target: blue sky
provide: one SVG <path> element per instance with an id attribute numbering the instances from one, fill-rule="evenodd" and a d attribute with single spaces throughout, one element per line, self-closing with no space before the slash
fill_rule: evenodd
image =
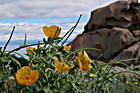
<path id="1" fill-rule="evenodd" d="M 0 0 L 0 40 L 3 41 L 7 41 L 7 39 L 8 39 L 13 26 L 16 26 L 15 32 L 13 36 L 12 40 L 24 40 L 24 36 L 25 32 L 27 35 L 27 39 L 30 40 L 40 40 L 44 37 L 45 37 L 42 32 L 42 26 L 46 25 L 48 26 L 52 25 L 56 25 L 62 28 L 63 33 L 62 34 L 66 32 L 71 27 L 75 24 L 80 14 L 82 14 L 83 15 L 76 31 L 73 35 L 72 38 L 83 31 L 84 26 L 87 22 L 88 21 L 90 16 L 90 12 L 97 8 L 101 7 L 118 0 Z"/>

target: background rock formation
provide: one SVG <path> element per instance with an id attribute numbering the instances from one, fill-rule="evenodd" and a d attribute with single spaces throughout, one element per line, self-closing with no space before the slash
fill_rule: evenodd
<path id="1" fill-rule="evenodd" d="M 124 59 L 137 58 L 137 60 L 133 61 L 129 61 L 125 63 L 129 64 L 133 64 L 135 65 L 140 64 L 140 4 L 136 2 L 122 1 L 118 1 L 109 5 L 95 10 L 91 12 L 91 16 L 88 23 L 85 26 L 85 28 L 82 34 L 80 34 L 69 44 L 72 45 L 72 51 L 76 50 L 80 48 L 97 48 L 102 50 L 102 52 L 101 53 L 97 51 L 89 50 L 87 50 L 87 54 L 88 53 L 90 57 L 96 58 L 102 53 L 103 54 L 102 57 L 103 59 L 112 60 L 120 60 Z"/>

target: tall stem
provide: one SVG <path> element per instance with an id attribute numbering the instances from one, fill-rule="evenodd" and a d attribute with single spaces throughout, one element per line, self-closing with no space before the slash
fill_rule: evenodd
<path id="1" fill-rule="evenodd" d="M 20 50 L 20 49 L 30 46 L 34 46 L 39 44 L 37 43 L 38 44 L 34 44 L 24 45 L 19 47 L 8 52 L 7 55 L 8 55 L 13 52 L 16 51 Z M 40 43 L 40 45 L 45 44 L 47 43 Z"/>
<path id="2" fill-rule="evenodd" d="M 4 47 L 3 53 L 4 53 L 12 37 L 15 30 L 15 26 L 14 26 L 10 36 L 7 42 Z"/>
<path id="3" fill-rule="evenodd" d="M 80 20 L 82 15 L 81 14 L 76 24 L 75 23 L 75 27 L 74 25 L 73 28 L 69 31 L 71 31 L 67 38 L 65 40 L 61 45 L 62 47 L 63 45 L 67 40 L 73 32 L 77 26 Z"/>

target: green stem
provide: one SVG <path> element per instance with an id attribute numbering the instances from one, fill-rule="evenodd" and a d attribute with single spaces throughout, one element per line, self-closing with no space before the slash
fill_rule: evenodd
<path id="1" fill-rule="evenodd" d="M 55 38 L 56 35 L 58 31 L 61 31 L 61 27 L 59 30 L 59 27 L 58 27 L 55 33 L 53 38 Z"/>
<path id="2" fill-rule="evenodd" d="M 112 67 L 112 66 L 109 67 L 108 65 L 103 72 L 102 72 L 100 76 L 104 77 L 107 73 L 108 74 Z"/>
<path id="3" fill-rule="evenodd" d="M 27 37 L 26 33 L 25 36 L 24 45 L 26 45 Z"/>
<path id="4" fill-rule="evenodd" d="M 94 73 L 98 71 L 104 67 L 108 65 L 120 64 L 125 66 L 129 68 L 129 66 L 127 64 L 119 62 L 112 62 L 108 63 L 105 64 L 101 65 L 100 66 L 100 67 L 94 70 Z"/>
<path id="5" fill-rule="evenodd" d="M 74 27 L 74 26 L 69 30 L 68 31 L 57 43 L 57 44 L 62 41 L 65 37 Z"/>
<path id="6" fill-rule="evenodd" d="M 134 73 L 131 71 L 121 71 L 119 72 L 118 72 L 106 78 L 105 80 L 101 80 L 99 81 L 100 83 L 103 82 L 107 81 L 108 79 L 113 77 L 118 74 L 125 73 Z"/>
<path id="7" fill-rule="evenodd" d="M 27 59 L 25 58 L 24 57 L 22 54 L 16 52 L 12 52 L 15 54 L 21 57 L 22 58 Z M 5 52 L 9 52 L 7 49 Z"/>
<path id="8" fill-rule="evenodd" d="M 74 25 L 73 28 L 68 36 L 65 40 L 61 45 L 62 47 L 63 45 L 67 40 L 73 32 L 77 26 L 80 20 L 82 15 L 81 14 L 76 24 L 75 23 L 75 27 Z"/>
<path id="9" fill-rule="evenodd" d="M 100 51 L 98 52 L 102 51 L 100 49 L 92 48 L 81 48 L 83 49 L 78 49 L 74 51 L 66 57 L 68 58 L 72 55 L 75 54 L 80 51 L 85 50 L 89 50 Z"/>
<path id="10" fill-rule="evenodd" d="M 130 59 L 118 60 L 122 62 L 131 61 L 137 60 L 139 58 L 132 58 Z"/>
<path id="11" fill-rule="evenodd" d="M 2 55 L 4 53 L 7 47 L 7 46 L 9 43 L 12 37 L 15 30 L 15 26 L 14 26 L 10 36 L 5 46 L 4 45 L 4 49 Z"/>
<path id="12" fill-rule="evenodd" d="M 68 39 L 73 32 L 75 28 L 75 26 L 71 31 L 70 33 L 61 45 L 62 47 L 64 44 Z"/>
<path id="13" fill-rule="evenodd" d="M 34 44 L 24 45 L 12 50 L 7 53 L 7 55 L 8 55 L 13 52 L 16 51 L 20 50 L 21 49 L 26 47 L 38 45 L 38 43 L 36 44 L 37 43 Z M 46 42 L 44 43 L 40 43 L 40 45 L 45 44 L 46 44 Z M 47 43 L 48 43 L 48 42 L 47 41 Z"/>

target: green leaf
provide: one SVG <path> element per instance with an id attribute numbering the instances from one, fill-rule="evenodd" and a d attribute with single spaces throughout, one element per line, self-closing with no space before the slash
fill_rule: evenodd
<path id="1" fill-rule="evenodd" d="M 15 62 L 13 63 L 20 68 L 21 68 L 21 65 L 19 61 L 12 57 L 9 58 L 13 61 L 11 62 Z"/>

